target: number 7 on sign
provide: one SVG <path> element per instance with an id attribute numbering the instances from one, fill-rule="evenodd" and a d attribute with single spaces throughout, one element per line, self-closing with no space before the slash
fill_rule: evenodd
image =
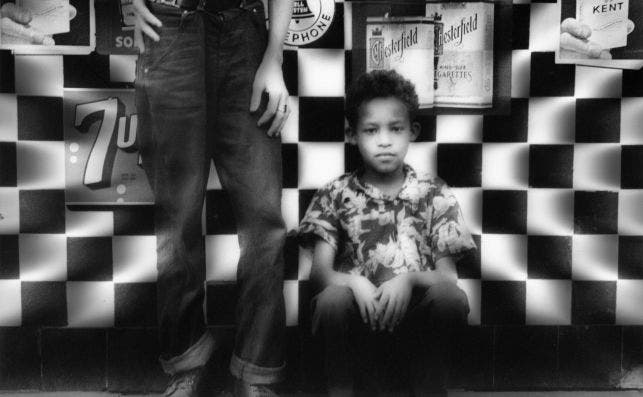
<path id="1" fill-rule="evenodd" d="M 134 146 L 136 135 L 137 116 L 133 115 L 130 121 L 129 132 L 126 127 L 125 106 L 118 98 L 109 98 L 104 100 L 76 105 L 75 126 L 81 133 L 87 133 L 95 122 L 99 123 L 98 131 L 86 163 L 83 182 L 87 186 L 93 188 L 108 187 L 110 183 L 117 147 L 127 150 Z M 114 144 L 117 140 L 118 145 Z"/>

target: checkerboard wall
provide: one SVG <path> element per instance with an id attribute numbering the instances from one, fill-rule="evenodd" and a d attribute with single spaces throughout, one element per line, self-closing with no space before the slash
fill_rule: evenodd
<path id="1" fill-rule="evenodd" d="M 471 304 L 470 325 L 643 325 L 643 161 L 643 71 L 626 71 L 554 64 L 554 52 L 558 28 L 558 5 L 547 2 L 514 1 L 511 114 L 506 116 L 446 115 L 422 117 L 423 134 L 409 151 L 408 162 L 418 170 L 435 172 L 452 185 L 480 249 L 480 262 L 459 269 L 460 286 L 466 291 Z M 77 328 L 145 327 L 155 325 L 155 240 L 150 206 L 103 207 L 91 209 L 65 206 L 65 148 L 62 123 L 63 87 L 132 87 L 135 56 L 18 56 L 0 50 L 0 327 L 54 326 Z M 339 21 L 322 41 L 311 47 L 286 50 L 284 66 L 293 112 L 283 133 L 284 186 L 283 213 L 289 230 L 296 226 L 316 188 L 353 167 L 357 161 L 356 151 L 344 142 L 342 109 L 351 53 L 350 25 L 351 3 L 336 2 Z M 238 246 L 226 196 L 213 169 L 209 179 L 205 215 L 208 296 L 207 313 L 210 326 L 230 325 L 233 321 Z M 284 290 L 290 330 L 307 325 L 310 257 L 289 240 L 285 253 L 287 263 Z"/>

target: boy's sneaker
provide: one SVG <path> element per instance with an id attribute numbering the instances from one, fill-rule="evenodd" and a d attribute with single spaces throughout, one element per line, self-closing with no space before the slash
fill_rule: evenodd
<path id="1" fill-rule="evenodd" d="M 273 389 L 274 385 L 256 384 L 251 384 L 235 378 L 234 387 L 234 397 L 278 397 L 278 395 Z"/>
<path id="2" fill-rule="evenodd" d="M 163 396 L 170 397 L 194 397 L 198 396 L 198 389 L 204 371 L 204 367 L 198 367 L 193 369 L 175 374 L 171 378 Z"/>

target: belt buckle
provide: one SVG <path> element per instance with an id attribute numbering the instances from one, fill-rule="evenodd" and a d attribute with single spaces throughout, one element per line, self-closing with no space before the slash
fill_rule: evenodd
<path id="1" fill-rule="evenodd" d="M 170 6 L 177 8 L 179 7 L 178 4 L 178 0 L 155 0 L 155 2 L 165 5 Z"/>

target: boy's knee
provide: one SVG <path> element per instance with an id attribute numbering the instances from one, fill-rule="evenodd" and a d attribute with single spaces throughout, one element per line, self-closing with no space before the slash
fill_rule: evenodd
<path id="1" fill-rule="evenodd" d="M 315 298 L 314 313 L 314 323 L 322 323 L 326 325 L 334 325 L 345 324 L 355 312 L 354 301 L 354 297 L 352 292 L 349 287 L 332 285 L 327 287 Z"/>
<path id="2" fill-rule="evenodd" d="M 427 297 L 431 302 L 433 307 L 432 314 L 441 317 L 439 318 L 457 320 L 466 320 L 469 310 L 468 300 L 466 294 L 454 283 L 448 283 L 444 282 L 431 286 L 427 292 Z"/>

